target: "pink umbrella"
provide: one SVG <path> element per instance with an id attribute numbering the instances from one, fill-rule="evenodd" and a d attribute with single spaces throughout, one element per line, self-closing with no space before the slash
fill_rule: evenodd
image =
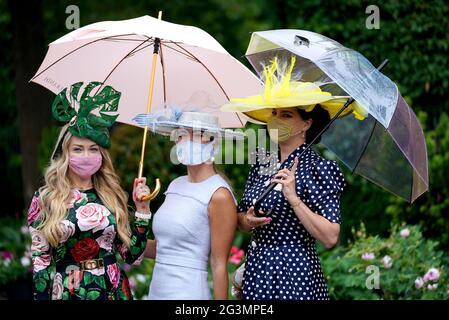
<path id="1" fill-rule="evenodd" d="M 243 127 L 248 119 L 241 113 L 222 112 L 219 107 L 229 101 L 229 97 L 242 96 L 259 93 L 261 89 L 260 80 L 248 69 L 231 55 L 208 33 L 196 27 L 176 24 L 145 16 L 137 18 L 119 21 L 108 21 L 91 24 L 71 32 L 51 43 L 43 63 L 31 81 L 38 83 L 55 93 L 59 93 L 64 88 L 81 81 L 85 83 L 97 81 L 110 86 L 122 93 L 117 121 L 133 125 L 138 125 L 132 120 L 134 116 L 143 112 L 162 112 L 167 106 L 174 105 L 179 107 L 188 106 L 193 97 L 206 97 L 208 106 L 196 111 L 209 112 L 218 115 L 222 127 Z M 142 172 L 146 132 L 145 128 L 141 162 L 139 169 L 139 177 Z"/>

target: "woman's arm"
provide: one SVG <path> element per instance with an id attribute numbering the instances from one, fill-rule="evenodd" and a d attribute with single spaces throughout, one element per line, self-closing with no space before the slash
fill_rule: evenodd
<path id="1" fill-rule="evenodd" d="M 39 199 L 39 194 L 36 192 L 32 200 L 31 205 L 28 211 L 28 225 L 32 242 L 31 247 L 33 270 L 33 296 L 34 300 L 50 300 L 51 298 L 52 281 L 51 276 L 50 266 L 52 262 L 52 258 L 51 247 L 46 237 L 39 229 L 41 222 L 39 218 L 41 210 Z"/>
<path id="2" fill-rule="evenodd" d="M 228 258 L 237 225 L 237 212 L 234 200 L 229 190 L 220 187 L 213 195 L 209 205 L 209 219 L 211 231 L 211 266 L 213 278 L 214 296 L 216 300 L 223 300 L 228 298 L 228 272 L 227 268 Z"/>
<path id="3" fill-rule="evenodd" d="M 296 215 L 308 232 L 316 239 L 321 242 L 326 249 L 329 249 L 333 247 L 337 244 L 340 231 L 340 224 L 331 222 L 329 220 L 320 215 L 313 212 L 300 198 L 296 196 L 288 200 L 294 211 Z"/>
<path id="4" fill-rule="evenodd" d="M 272 181 L 283 185 L 282 191 L 285 197 L 288 201 L 293 209 L 296 215 L 308 232 L 316 239 L 322 243 L 325 248 L 329 249 L 335 246 L 338 240 L 340 229 L 340 225 L 330 221 L 324 217 L 314 212 L 297 196 L 296 189 L 296 183 L 295 174 L 299 160 L 296 158 L 293 166 L 291 170 L 283 169 L 278 172 Z"/>
<path id="5" fill-rule="evenodd" d="M 134 180 L 133 193 L 132 192 L 134 202 L 136 207 L 136 214 L 134 223 L 131 224 L 131 241 L 129 249 L 118 236 L 116 239 L 116 245 L 121 256 L 126 263 L 131 264 L 135 263 L 136 261 L 140 262 L 143 257 L 146 250 L 147 242 L 150 232 L 150 219 L 151 215 L 149 205 L 149 201 L 142 201 L 140 200 L 142 196 L 149 193 L 149 189 L 146 185 L 146 178 L 137 178 Z"/>
<path id="6" fill-rule="evenodd" d="M 147 240 L 147 243 L 144 255 L 146 258 L 155 259 L 156 255 L 156 244 L 157 244 L 156 240 Z"/>

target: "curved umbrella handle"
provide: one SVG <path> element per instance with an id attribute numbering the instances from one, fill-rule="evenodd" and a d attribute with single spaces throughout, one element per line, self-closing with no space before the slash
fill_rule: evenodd
<path id="1" fill-rule="evenodd" d="M 141 200 L 142 201 L 150 201 L 154 199 L 158 194 L 160 192 L 161 186 L 160 180 L 157 177 L 156 180 L 156 185 L 154 189 L 151 193 L 147 195 L 142 197 Z"/>

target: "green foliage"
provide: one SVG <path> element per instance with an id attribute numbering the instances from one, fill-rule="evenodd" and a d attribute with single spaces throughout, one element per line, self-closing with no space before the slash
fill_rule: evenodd
<path id="1" fill-rule="evenodd" d="M 449 172 L 449 116 L 442 113 L 437 126 L 434 130 L 426 130 L 426 140 L 429 165 L 430 169 L 429 174 L 429 192 L 423 194 L 412 206 L 394 197 L 390 197 L 390 202 L 386 209 L 386 213 L 391 217 L 393 222 L 406 221 L 413 224 L 419 224 L 425 235 L 440 240 L 442 248 L 448 249 L 449 243 L 449 185 L 447 182 L 447 172 Z M 420 118 L 424 123 L 426 114 L 420 112 Z"/>
<path id="2" fill-rule="evenodd" d="M 360 229 L 354 233 L 355 240 L 350 242 L 346 247 L 339 247 L 333 250 L 321 253 L 321 260 L 328 284 L 331 297 L 335 299 L 383 299 L 387 300 L 408 299 L 449 299 L 448 289 L 449 285 L 448 265 L 442 251 L 438 250 L 438 242 L 424 238 L 418 226 L 393 226 L 389 237 L 367 236 L 363 223 Z M 425 274 L 432 268 L 436 268 L 439 273 L 438 279 L 425 281 L 419 289 L 414 282 L 419 278 L 426 278 Z M 375 286 L 374 278 L 377 271 L 379 275 L 379 285 Z M 437 284 L 437 288 L 432 289 L 427 286 Z M 368 285 L 374 285 L 373 289 L 369 289 Z"/>
<path id="3" fill-rule="evenodd" d="M 7 284 L 9 282 L 30 277 L 32 268 L 30 247 L 31 243 L 27 227 L 22 225 L 22 221 L 10 218 L 2 218 L 0 222 L 0 286 Z"/>

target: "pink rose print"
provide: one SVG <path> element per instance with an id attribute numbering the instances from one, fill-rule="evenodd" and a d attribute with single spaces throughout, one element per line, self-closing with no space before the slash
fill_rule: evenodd
<path id="1" fill-rule="evenodd" d="M 38 272 L 45 269 L 50 265 L 51 261 L 51 256 L 47 254 L 45 255 L 43 255 L 35 257 L 34 258 L 33 260 L 34 272 Z"/>
<path id="2" fill-rule="evenodd" d="M 113 243 L 115 238 L 116 233 L 114 227 L 112 225 L 104 229 L 102 236 L 96 239 L 96 240 L 100 247 L 106 250 L 111 251 L 113 247 Z"/>
<path id="3" fill-rule="evenodd" d="M 68 220 L 64 220 L 60 222 L 60 230 L 62 234 L 62 236 L 60 242 L 61 243 L 62 243 L 68 240 L 75 232 L 75 225 L 71 222 Z"/>
<path id="4" fill-rule="evenodd" d="M 109 277 L 110 281 L 113 286 L 114 289 L 117 289 L 119 283 L 120 277 L 120 270 L 115 262 L 114 264 L 108 265 L 107 268 L 107 273 Z"/>
<path id="5" fill-rule="evenodd" d="M 73 189 L 71 194 L 67 202 L 67 208 L 73 208 L 75 203 L 79 203 L 86 199 L 87 202 L 87 196 L 86 194 L 81 192 L 77 189 Z"/>
<path id="6" fill-rule="evenodd" d="M 128 252 L 128 249 L 125 244 L 122 244 L 119 248 L 119 252 L 121 256 L 122 257 L 124 258 L 125 257 L 127 252 Z"/>
<path id="7" fill-rule="evenodd" d="M 32 199 L 30 207 L 28 211 L 28 225 L 30 225 L 36 220 L 39 215 L 41 210 L 39 200 L 39 198 L 35 196 Z"/>
<path id="8" fill-rule="evenodd" d="M 49 245 L 48 241 L 41 231 L 38 230 L 32 227 L 29 228 L 32 242 L 31 247 L 31 251 L 34 252 L 47 252 L 49 249 Z"/>
<path id="9" fill-rule="evenodd" d="M 109 224 L 108 218 L 106 217 L 110 215 L 110 211 L 104 206 L 99 204 L 93 203 L 89 203 L 81 207 L 76 210 L 76 217 L 78 220 L 78 225 L 81 231 L 87 231 L 93 229 L 92 231 L 95 232 L 99 230 L 105 229 Z"/>
<path id="10" fill-rule="evenodd" d="M 62 276 L 60 273 L 56 273 L 53 281 L 52 294 L 52 300 L 61 300 L 62 298 L 64 288 L 63 285 L 63 281 Z"/>

